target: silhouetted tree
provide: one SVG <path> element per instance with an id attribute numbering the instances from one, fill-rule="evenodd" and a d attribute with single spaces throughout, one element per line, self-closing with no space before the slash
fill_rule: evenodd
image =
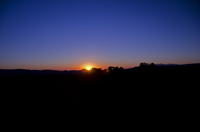
<path id="1" fill-rule="evenodd" d="M 142 62 L 144 63 L 140 63 L 139 67 L 144 68 L 144 67 L 148 67 L 150 65 L 148 63 Z"/>
<path id="2" fill-rule="evenodd" d="M 120 67 L 116 67 L 110 66 L 108 68 L 108 72 L 112 73 L 116 73 L 124 70 L 124 68 L 122 67 L 118 68 Z"/>
<path id="3" fill-rule="evenodd" d="M 153 63 L 149 64 L 144 62 L 142 63 L 140 63 L 139 68 L 145 71 L 151 71 L 155 70 L 157 66 Z"/>
<path id="4" fill-rule="evenodd" d="M 102 68 L 97 68 L 93 67 L 91 70 L 92 73 L 98 73 L 99 74 L 104 72 L 100 69 Z"/>
<path id="5" fill-rule="evenodd" d="M 114 68 L 113 66 L 109 66 L 108 68 L 108 72 L 112 72 Z"/>
<path id="6" fill-rule="evenodd" d="M 119 68 L 121 71 L 125 69 L 122 67 Z"/>
<path id="7" fill-rule="evenodd" d="M 119 68 L 118 67 L 114 67 L 114 71 L 118 71 Z"/>
<path id="8" fill-rule="evenodd" d="M 150 66 L 152 68 L 156 68 L 157 66 L 153 63 L 151 63 Z"/>

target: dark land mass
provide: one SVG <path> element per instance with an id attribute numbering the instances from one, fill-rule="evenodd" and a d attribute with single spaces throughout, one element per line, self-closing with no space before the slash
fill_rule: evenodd
<path id="1" fill-rule="evenodd" d="M 95 112 L 95 110 L 102 111 L 96 115 L 98 115 L 110 109 L 110 115 L 118 111 L 123 110 L 122 114 L 131 113 L 134 111 L 141 113 L 144 115 L 164 114 L 166 117 L 173 113 L 180 115 L 184 109 L 192 108 L 197 105 L 193 104 L 198 100 L 198 96 L 200 68 L 200 64 L 172 65 L 163 65 L 157 66 L 153 64 L 141 63 L 139 67 L 126 69 L 115 67 L 110 67 L 106 70 L 102 70 L 94 67 L 91 71 L 81 70 L 83 71 L 74 71 L 34 70 L 25 70 L 21 69 L 15 70 L 0 70 L 1 90 L 2 97 L 8 111 L 16 113 L 16 111 L 26 112 L 31 110 L 33 114 L 43 110 L 43 114 L 55 111 L 58 113 L 68 113 L 65 111 L 69 111 L 84 115 L 86 114 L 83 112 L 90 113 Z M 182 109 L 176 109 L 180 107 Z"/>

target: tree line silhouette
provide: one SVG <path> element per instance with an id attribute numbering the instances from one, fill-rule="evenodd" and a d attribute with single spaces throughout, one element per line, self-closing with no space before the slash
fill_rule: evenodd
<path id="1" fill-rule="evenodd" d="M 100 68 L 92 67 L 92 68 L 91 70 L 83 69 L 80 71 L 84 72 L 88 72 L 97 74 L 101 74 L 105 73 L 103 74 L 108 73 L 121 73 L 125 71 L 126 70 L 122 67 L 120 67 L 116 66 L 118 67 L 110 66 L 108 68 L 103 70 Z M 143 70 L 145 70 L 150 69 L 148 70 L 156 69 L 157 66 L 153 63 L 149 63 L 151 64 L 147 63 L 143 62 L 144 63 L 140 63 L 139 68 Z"/>

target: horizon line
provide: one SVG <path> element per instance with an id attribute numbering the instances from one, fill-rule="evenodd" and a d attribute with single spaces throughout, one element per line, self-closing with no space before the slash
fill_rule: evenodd
<path id="1" fill-rule="evenodd" d="M 46 71 L 44 70 L 49 71 L 47 70 L 56 71 L 80 71 L 86 68 L 83 68 L 78 70 L 72 69 L 74 70 L 70 70 L 62 69 L 64 70 L 52 69 L 34 69 L 20 68 L 0 68 L 0 70 L 34 70 L 32 71 L 36 70 L 41 71 Z M 168 65 L 187 65 L 196 64 L 200 64 L 200 62 L 198 63 L 186 63 L 182 64 L 170 63 L 155 63 L 157 64 L 153 63 L 158 66 L 166 65 L 170 66 Z M 137 66 L 126 68 L 123 69 L 129 69 L 139 67 L 139 65 Z M 107 69 L 109 68 L 98 68 L 100 69 L 105 70 L 103 69 Z M 124 68 L 122 66 L 112 66 L 115 67 L 121 67 Z M 99 67 L 91 67 L 93 68 L 97 68 Z M 146 62 L 142 62 L 140 63 L 144 63 Z M 149 63 L 148 63 L 146 64 L 151 64 Z M 110 67 L 109 65 L 108 67 Z"/>

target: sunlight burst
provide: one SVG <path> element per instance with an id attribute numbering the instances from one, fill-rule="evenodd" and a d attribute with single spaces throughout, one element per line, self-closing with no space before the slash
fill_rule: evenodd
<path id="1" fill-rule="evenodd" d="M 91 70 L 91 67 L 88 67 L 85 69 L 90 70 Z"/>

